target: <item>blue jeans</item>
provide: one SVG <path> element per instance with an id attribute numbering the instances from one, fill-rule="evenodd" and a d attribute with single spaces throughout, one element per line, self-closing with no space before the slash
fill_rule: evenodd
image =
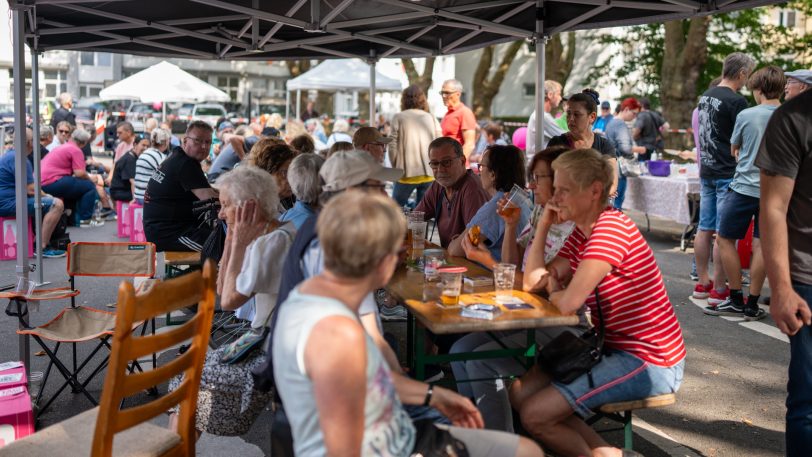
<path id="1" fill-rule="evenodd" d="M 812 446 L 812 389 L 809 388 L 812 384 L 812 326 L 803 326 L 795 335 L 790 337 L 791 355 L 789 367 L 789 373 L 786 422 L 786 456 L 791 457 L 808 456 Z M 793 288 L 808 304 L 812 304 L 812 285 L 793 283 Z"/>
<path id="2" fill-rule="evenodd" d="M 95 202 L 98 197 L 95 185 L 88 180 L 76 178 L 72 176 L 65 176 L 52 183 L 41 187 L 47 193 L 56 197 L 60 198 L 64 201 L 77 201 L 76 208 L 80 220 L 89 220 L 92 218 Z"/>
<path id="3" fill-rule="evenodd" d="M 625 195 L 627 184 L 627 177 L 623 175 L 618 171 L 618 176 L 617 195 L 614 200 L 613 205 L 615 209 L 622 210 L 622 206 L 625 199 Z"/>
<path id="4" fill-rule="evenodd" d="M 720 224 L 720 217 L 718 217 L 718 210 L 720 209 L 725 198 L 732 179 L 724 179 L 720 178 L 716 179 L 701 178 L 700 210 L 699 223 L 698 229 L 702 231 L 718 231 Z"/>
<path id="5" fill-rule="evenodd" d="M 399 206 L 403 207 L 407 205 L 409 198 L 416 189 L 417 193 L 415 206 L 420 203 L 425 193 L 433 182 L 429 182 L 420 184 L 406 184 L 398 182 L 395 182 L 392 196 Z"/>

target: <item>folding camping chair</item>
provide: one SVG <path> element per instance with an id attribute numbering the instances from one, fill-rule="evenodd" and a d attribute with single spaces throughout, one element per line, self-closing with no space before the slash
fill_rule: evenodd
<path id="1" fill-rule="evenodd" d="M 101 361 L 84 380 L 80 380 L 80 374 L 104 346 L 110 349 L 109 341 L 114 331 L 116 319 L 115 313 L 86 306 L 76 306 L 76 296 L 80 293 L 75 284 L 76 277 L 95 276 L 152 278 L 156 269 L 156 249 L 153 243 L 110 242 L 106 243 L 79 242 L 68 245 L 67 269 L 71 287 L 33 291 L 29 296 L 16 293 L 1 293 L 0 298 L 10 298 L 6 313 L 11 316 L 17 316 L 19 323 L 18 334 L 32 337 L 50 359 L 37 395 L 37 415 L 43 414 L 66 387 L 70 385 L 74 393 L 82 393 L 94 406 L 99 404 L 86 388 L 91 381 L 108 364 L 108 356 Z M 62 299 L 70 298 L 71 304 L 43 326 L 31 327 L 29 317 L 29 302 Z M 47 402 L 40 407 L 43 401 L 42 395 L 53 367 L 61 374 L 65 381 Z M 96 346 L 81 363 L 77 359 L 77 343 L 98 341 Z M 57 357 L 62 344 L 69 344 L 72 348 L 72 361 L 70 369 Z M 143 326 L 141 333 L 146 333 L 147 321 L 138 324 Z M 136 360 L 130 367 L 131 371 L 140 367 Z M 55 344 L 51 348 L 44 340 L 51 340 Z M 154 334 L 155 324 L 152 320 L 152 329 Z"/>

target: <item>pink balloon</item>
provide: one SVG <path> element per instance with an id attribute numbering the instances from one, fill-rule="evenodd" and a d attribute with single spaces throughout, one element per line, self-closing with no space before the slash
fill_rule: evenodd
<path id="1" fill-rule="evenodd" d="M 526 127 L 522 127 L 513 132 L 512 138 L 512 144 L 520 149 L 524 150 L 526 148 L 527 134 L 528 129 Z"/>
<path id="2" fill-rule="evenodd" d="M 162 109 L 162 102 L 153 102 L 152 106 L 154 110 L 159 111 L 163 110 Z"/>

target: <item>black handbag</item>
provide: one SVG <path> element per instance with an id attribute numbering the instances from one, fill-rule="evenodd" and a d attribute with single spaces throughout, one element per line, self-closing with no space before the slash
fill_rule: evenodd
<path id="1" fill-rule="evenodd" d="M 566 384 L 570 383 L 585 373 L 590 373 L 592 368 L 601 360 L 603 354 L 604 336 L 604 322 L 599 301 L 597 287 L 595 293 L 596 304 L 599 320 L 599 327 L 597 331 L 593 328 L 578 336 L 570 332 L 563 332 L 551 341 L 540 350 L 537 360 L 541 370 L 551 376 L 553 380 Z"/>
<path id="2" fill-rule="evenodd" d="M 469 457 L 469 454 L 464 443 L 453 437 L 446 428 L 437 426 L 431 419 L 414 421 L 416 432 L 416 442 L 411 457 Z"/>

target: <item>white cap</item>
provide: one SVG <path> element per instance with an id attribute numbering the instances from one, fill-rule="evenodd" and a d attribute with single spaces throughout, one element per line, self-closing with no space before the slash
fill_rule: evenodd
<path id="1" fill-rule="evenodd" d="M 360 184 L 370 179 L 382 181 L 395 181 L 403 176 L 404 171 L 396 168 L 388 168 L 381 165 L 366 151 L 352 150 L 350 151 L 338 151 L 328 158 L 321 168 L 319 173 L 324 182 L 323 190 L 329 192 L 341 191 Z"/>

